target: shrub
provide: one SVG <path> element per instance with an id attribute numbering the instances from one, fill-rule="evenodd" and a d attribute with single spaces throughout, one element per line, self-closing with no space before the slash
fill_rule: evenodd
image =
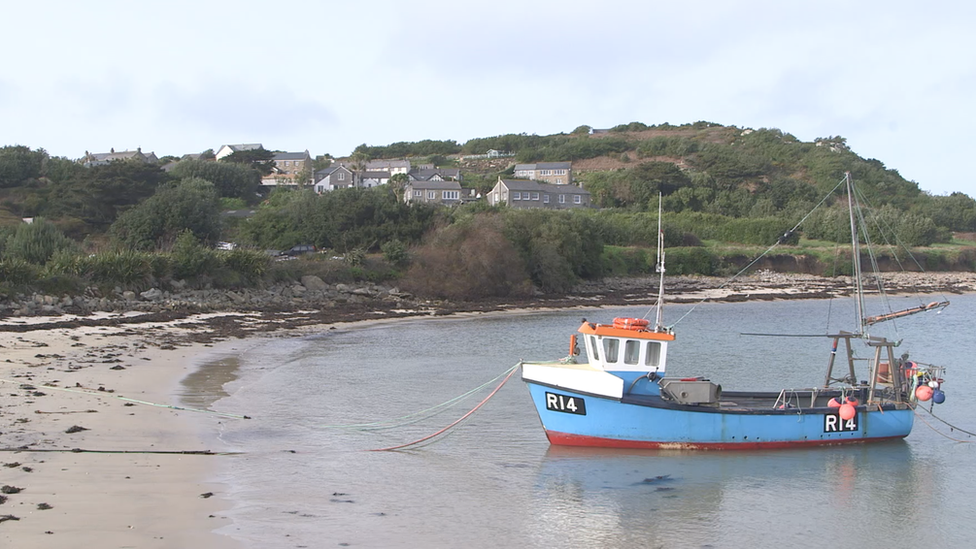
<path id="1" fill-rule="evenodd" d="M 0 280 L 16 286 L 28 285 L 34 282 L 39 278 L 41 268 L 23 259 L 14 257 L 0 260 Z"/>
<path id="2" fill-rule="evenodd" d="M 63 250 L 77 250 L 77 244 L 66 236 L 52 223 L 42 218 L 35 218 L 33 223 L 18 225 L 15 231 L 7 240 L 5 247 L 5 255 L 9 258 L 17 258 L 36 265 L 43 265 L 57 252 Z"/>

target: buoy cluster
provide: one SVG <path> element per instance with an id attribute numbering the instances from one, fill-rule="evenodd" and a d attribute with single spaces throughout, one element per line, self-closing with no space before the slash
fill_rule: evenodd
<path id="1" fill-rule="evenodd" d="M 912 390 L 911 395 L 913 399 L 922 402 L 931 401 L 936 404 L 941 404 L 945 402 L 945 394 L 941 389 L 943 380 L 933 375 L 929 370 L 919 367 L 913 363 L 907 363 L 910 367 L 906 370 L 906 374 L 911 378 L 911 382 Z"/>
<path id="2" fill-rule="evenodd" d="M 846 396 L 839 398 L 831 398 L 828 402 L 828 407 L 835 408 L 839 408 L 838 413 L 842 420 L 851 420 L 856 414 L 856 407 L 859 403 L 858 399 L 852 396 Z"/>

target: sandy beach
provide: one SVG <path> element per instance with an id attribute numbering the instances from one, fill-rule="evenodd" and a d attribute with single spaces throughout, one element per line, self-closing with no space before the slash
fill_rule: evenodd
<path id="1" fill-rule="evenodd" d="M 0 333 L 0 395 L 0 482 L 5 500 L 0 506 L 0 542 L 4 547 L 237 547 L 232 539 L 211 532 L 230 523 L 220 515 L 229 503 L 221 498 L 221 486 L 207 481 L 220 465 L 216 462 L 233 456 L 181 452 L 218 452 L 213 437 L 215 422 L 244 420 L 141 403 L 179 406 L 180 380 L 194 369 L 196 359 L 211 353 L 232 354 L 243 345 L 242 340 L 194 344 L 185 337 L 193 330 L 172 322 L 164 324 L 117 325 Z"/>
<path id="2" fill-rule="evenodd" d="M 287 335 L 346 322 L 448 314 L 649 303 L 652 299 L 645 285 L 620 283 L 578 295 L 516 303 L 434 304 L 423 310 L 370 309 L 269 311 L 173 315 L 103 313 L 84 317 L 10 317 L 0 319 L 0 540 L 4 547 L 32 548 L 89 547 L 245 547 L 245 542 L 213 531 L 233 532 L 233 523 L 224 515 L 232 505 L 220 484 L 212 481 L 225 461 L 233 459 L 216 437 L 221 422 L 248 420 L 188 408 L 207 408 L 212 401 L 182 398 L 193 393 L 217 393 L 225 379 L 208 380 L 206 376 L 187 376 L 208 360 L 239 355 L 259 337 L 272 333 Z M 717 279 L 675 280 L 681 290 L 669 296 L 673 301 L 775 299 L 828 297 L 844 292 L 836 279 L 798 278 L 772 274 L 719 288 Z M 962 293 L 976 292 L 976 276 L 958 272 L 923 290 Z"/>

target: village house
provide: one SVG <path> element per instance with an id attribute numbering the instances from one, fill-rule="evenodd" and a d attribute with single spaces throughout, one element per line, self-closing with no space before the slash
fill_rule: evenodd
<path id="1" fill-rule="evenodd" d="M 138 148 L 134 151 L 124 151 L 116 152 L 113 147 L 109 153 L 91 153 L 86 151 L 83 164 L 86 168 L 99 165 L 104 165 L 114 161 L 134 161 L 154 164 L 158 162 L 158 158 L 153 152 L 147 153 L 142 153 L 141 148 Z"/>
<path id="2" fill-rule="evenodd" d="M 354 172 L 342 164 L 336 164 L 315 172 L 314 177 L 315 181 L 314 190 L 318 193 L 353 187 L 357 185 L 355 174 Z"/>
<path id="3" fill-rule="evenodd" d="M 514 168 L 514 176 L 520 179 L 539 180 L 558 185 L 567 185 L 572 183 L 572 166 L 571 162 L 547 162 L 549 163 L 526 164 L 517 164 Z"/>
<path id="4" fill-rule="evenodd" d="M 504 180 L 500 178 L 488 195 L 488 203 L 493 206 L 502 204 L 512 208 L 525 209 L 533 208 L 542 209 L 564 209 L 589 207 L 591 203 L 591 197 L 590 192 L 574 185 L 560 185 L 524 180 Z"/>
<path id="5" fill-rule="evenodd" d="M 303 170 L 307 169 L 311 172 L 312 160 L 308 150 L 301 152 L 282 152 L 276 153 L 272 159 L 274 166 L 272 173 L 264 180 L 273 180 L 274 182 L 265 183 L 263 179 L 262 184 L 274 185 L 277 184 L 310 184 L 313 182 L 310 175 L 309 180 L 300 182 L 294 180 Z"/>
<path id="6" fill-rule="evenodd" d="M 404 198 L 405 203 L 432 203 L 444 205 L 459 205 L 466 196 L 462 196 L 462 189 L 460 185 L 457 181 L 410 181 L 405 185 Z"/>
<path id="7" fill-rule="evenodd" d="M 411 169 L 411 163 L 407 160 L 388 160 L 380 159 L 367 161 L 365 167 L 365 171 L 384 171 L 388 172 L 392 175 L 399 173 L 407 174 Z"/>

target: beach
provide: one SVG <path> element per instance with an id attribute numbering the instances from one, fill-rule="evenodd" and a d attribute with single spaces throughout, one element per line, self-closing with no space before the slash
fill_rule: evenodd
<path id="1" fill-rule="evenodd" d="M 232 354 L 242 341 L 195 343 L 186 338 L 193 330 L 172 322 L 161 324 L 124 324 L 0 333 L 0 389 L 0 480 L 6 500 L 0 505 L 0 543 L 6 547 L 237 547 L 231 538 L 211 533 L 229 522 L 219 515 L 229 504 L 221 498 L 221 486 L 208 481 L 220 460 L 233 456 L 212 455 L 217 421 L 247 421 L 166 407 L 179 405 L 180 381 L 195 368 L 194 359 L 213 352 Z"/>
<path id="2" fill-rule="evenodd" d="M 240 354 L 259 337 L 296 335 L 342 323 L 434 315 L 647 303 L 653 301 L 645 285 L 620 283 L 577 295 L 507 303 L 454 304 L 432 303 L 423 308 L 408 310 L 362 306 L 344 309 L 160 315 L 132 313 L 102 313 L 81 317 L 9 317 L 0 319 L 0 424 L 0 542 L 7 547 L 246 547 L 242 541 L 233 539 L 233 523 L 223 515 L 232 505 L 221 485 L 213 480 L 225 462 L 234 459 L 217 438 L 221 422 L 241 422 L 249 419 L 206 411 L 213 399 L 187 404 L 183 397 L 195 391 L 192 384 L 207 384 L 206 377 L 188 377 L 209 361 Z M 670 296 L 673 301 L 826 298 L 844 291 L 836 279 L 794 278 L 770 274 L 723 287 L 717 279 L 675 280 L 681 290 Z M 942 285 L 924 287 L 924 291 L 974 292 L 976 280 L 970 273 L 956 273 L 943 278 Z M 200 387 L 198 393 L 219 392 L 220 379 L 215 386 Z M 901 292 L 916 284 L 904 282 Z"/>

